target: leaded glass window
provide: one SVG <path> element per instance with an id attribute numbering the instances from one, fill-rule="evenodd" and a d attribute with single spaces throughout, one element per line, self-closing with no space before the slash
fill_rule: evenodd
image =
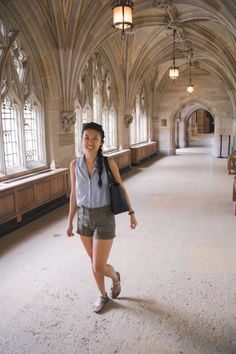
<path id="1" fill-rule="evenodd" d="M 39 161 L 38 140 L 37 130 L 38 124 L 39 112 L 36 106 L 33 106 L 30 100 L 25 101 L 24 110 L 24 126 L 25 140 L 25 144 L 26 162 L 28 163 L 34 161 Z"/>
<path id="2" fill-rule="evenodd" d="M 130 143 L 133 144 L 147 141 L 147 117 L 146 113 L 143 108 L 143 103 L 144 98 L 137 94 L 136 99 L 135 106 L 132 112 L 133 120 L 133 121 L 130 128 Z"/>
<path id="3" fill-rule="evenodd" d="M 108 113 L 107 108 L 104 108 L 102 114 L 102 123 L 103 129 L 105 133 L 105 139 L 104 143 L 106 149 L 107 148 L 109 147 L 109 137 L 108 130 L 109 132 L 108 128 L 109 130 Z"/>
<path id="4" fill-rule="evenodd" d="M 99 102 L 99 98 L 98 94 L 94 94 L 93 97 L 93 120 L 94 122 L 98 122 L 99 120 L 99 111 L 100 107 Z"/>
<path id="5" fill-rule="evenodd" d="M 29 170 L 45 168 L 46 164 L 44 121 L 42 111 L 42 102 L 39 97 L 43 97 L 41 83 L 38 78 L 36 65 L 33 65 L 34 60 L 29 61 L 29 58 L 21 46 L 22 45 L 18 35 L 12 43 L 12 31 L 0 20 L 0 55 L 4 53 L 1 70 L 2 74 L 0 82 L 1 90 L 0 107 L 1 111 L 0 118 L 0 181 L 13 177 L 27 174 Z M 29 97 L 25 103 L 24 99 L 26 95 Z"/>
<path id="6" fill-rule="evenodd" d="M 116 145 L 116 138 L 115 134 L 116 130 L 116 122 L 114 110 L 113 109 L 109 111 L 109 147 L 115 147 Z"/>
<path id="7" fill-rule="evenodd" d="M 111 77 L 109 71 L 105 66 L 105 60 L 103 64 L 102 54 L 96 52 L 89 60 L 82 71 L 80 79 L 78 83 L 77 100 L 81 108 L 77 116 L 78 123 L 76 127 L 78 130 L 82 123 L 91 122 L 96 122 L 100 124 L 102 123 L 105 134 L 104 148 L 107 150 L 117 148 L 117 119 L 115 111 L 113 107 L 113 99 L 115 96 L 113 90 Z M 75 139 L 79 139 L 80 135 L 78 134 Z"/>
<path id="8" fill-rule="evenodd" d="M 3 137 L 4 153 L 5 159 L 5 163 L 6 167 L 17 166 L 19 165 L 19 141 L 18 134 L 17 115 L 16 108 L 14 108 L 11 102 L 7 96 L 3 101 L 2 106 L 2 119 Z"/>

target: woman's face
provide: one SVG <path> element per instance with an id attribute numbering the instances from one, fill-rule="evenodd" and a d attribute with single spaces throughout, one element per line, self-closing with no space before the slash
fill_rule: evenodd
<path id="1" fill-rule="evenodd" d="M 93 129 L 86 129 L 83 133 L 83 148 L 85 152 L 96 153 L 98 153 L 97 152 L 99 148 L 102 144 L 101 140 L 101 136 L 99 132 Z"/>

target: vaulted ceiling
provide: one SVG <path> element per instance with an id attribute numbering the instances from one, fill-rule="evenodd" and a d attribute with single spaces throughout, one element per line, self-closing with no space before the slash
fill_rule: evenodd
<path id="1" fill-rule="evenodd" d="M 97 50 L 101 51 L 107 59 L 114 79 L 119 85 L 120 89 L 126 96 L 127 102 L 131 102 L 140 83 L 145 80 L 158 91 L 162 89 L 168 77 L 168 69 L 171 64 L 173 51 L 172 42 L 172 32 L 174 27 L 177 31 L 176 50 L 177 64 L 182 72 L 186 72 L 190 56 L 193 60 L 193 71 L 198 72 L 206 72 L 215 77 L 225 84 L 226 89 L 234 95 L 236 86 L 236 0 L 161 0 L 134 0 L 134 28 L 123 41 L 120 34 L 112 26 L 111 0 L 7 0 L 0 0 L 0 6 L 1 16 L 7 18 L 8 25 L 14 30 L 20 30 L 24 44 L 36 59 L 42 73 L 42 77 L 49 78 L 54 70 L 61 81 L 61 93 L 64 100 L 68 103 L 75 94 L 79 75 L 89 57 Z"/>

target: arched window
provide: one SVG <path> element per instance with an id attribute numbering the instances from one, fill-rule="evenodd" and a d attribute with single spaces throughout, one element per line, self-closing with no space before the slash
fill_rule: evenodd
<path id="1" fill-rule="evenodd" d="M 39 140 L 40 133 L 39 128 L 39 120 L 40 112 L 39 108 L 35 105 L 33 105 L 31 101 L 27 100 L 25 103 L 24 108 L 24 125 L 25 143 L 25 147 L 26 163 L 29 167 L 33 162 L 38 162 L 39 160 L 39 145 L 40 147 Z"/>
<path id="2" fill-rule="evenodd" d="M 146 112 L 141 111 L 140 114 L 140 140 L 144 142 L 145 141 L 147 141 L 147 117 Z"/>
<path id="3" fill-rule="evenodd" d="M 82 115 L 82 121 L 83 123 L 87 123 L 91 121 L 92 112 L 90 107 L 87 105 L 86 105 L 83 110 Z"/>
<path id="4" fill-rule="evenodd" d="M 76 105 L 76 109 L 75 107 L 76 115 L 76 121 L 74 126 L 75 140 L 75 153 L 77 157 L 78 153 L 81 149 L 80 142 L 81 144 L 81 136 L 82 126 L 84 122 L 83 121 L 83 116 L 82 109 L 80 105 L 77 100 Z M 86 118 L 87 120 L 87 117 Z"/>
<path id="5" fill-rule="evenodd" d="M 109 141 L 109 147 L 110 149 L 118 147 L 117 146 L 117 136 L 116 131 L 117 133 L 116 121 L 116 117 L 115 112 L 113 107 L 111 107 L 111 109 L 109 111 L 109 115 L 108 119 L 109 125 L 108 131 Z"/>
<path id="6" fill-rule="evenodd" d="M 136 120 L 136 115 L 134 110 L 133 109 L 132 114 L 133 120 L 130 127 L 130 142 L 131 144 L 135 144 L 136 140 L 136 125 L 137 127 Z"/>
<path id="7" fill-rule="evenodd" d="M 104 149 L 107 150 L 117 149 L 117 125 L 116 121 L 117 119 L 114 107 L 114 103 L 113 100 L 115 96 L 113 91 L 112 80 L 108 69 L 100 53 L 96 52 L 88 61 L 85 65 L 80 77 L 77 89 L 76 107 L 80 104 L 82 114 L 77 112 L 77 128 L 82 127 L 81 123 L 91 122 L 92 121 L 103 125 L 105 133 Z M 80 138 L 77 133 L 75 144 L 80 145 Z"/>
<path id="8" fill-rule="evenodd" d="M 108 109 L 105 107 L 104 106 L 102 113 L 102 123 L 103 129 L 105 133 L 105 136 L 104 149 L 109 149 L 109 118 Z"/>
<path id="9" fill-rule="evenodd" d="M 130 142 L 131 144 L 135 144 L 148 141 L 147 140 L 148 133 L 147 130 L 148 129 L 147 122 L 147 115 L 144 108 L 144 96 L 139 94 L 136 97 L 135 106 L 132 111 L 133 121 L 131 124 L 130 129 Z"/>
<path id="10" fill-rule="evenodd" d="M 17 106 L 12 103 L 9 97 L 5 97 L 1 106 L 2 123 L 3 145 L 5 165 L 6 168 L 11 167 L 18 167 L 20 164 L 20 154 L 19 137 L 19 133 L 18 129 L 19 125 L 17 121 L 18 120 L 17 113 Z"/>
<path id="11" fill-rule="evenodd" d="M 18 37 L 12 42 L 11 42 L 9 29 L 6 29 L 4 24 L 0 20 L 0 31 L 7 43 L 11 43 L 11 45 L 2 47 L 6 59 L 3 64 L 0 84 L 2 89 L 1 111 L 0 118 L 0 176 L 2 180 L 25 174 L 37 168 L 43 169 L 47 167 L 46 163 L 45 136 L 43 114 L 39 97 L 43 98 L 40 78 L 33 60 L 29 61 L 29 59 L 22 47 Z M 24 100 L 25 95 L 29 98 Z"/>
<path id="12" fill-rule="evenodd" d="M 96 92 L 93 96 L 93 121 L 98 123 L 99 122 L 100 110 L 100 103 L 99 94 L 97 93 Z"/>
<path id="13" fill-rule="evenodd" d="M 1 105 L 1 117 L 2 133 L 0 137 L 2 154 L 2 157 L 0 161 L 2 176 L 7 175 L 11 175 L 15 173 L 25 172 L 29 169 L 37 168 L 45 165 L 45 160 L 44 141 L 42 131 L 43 127 L 40 121 L 41 115 L 41 111 L 40 107 L 29 100 L 26 101 L 24 105 L 16 104 L 10 96 L 5 96 Z"/>

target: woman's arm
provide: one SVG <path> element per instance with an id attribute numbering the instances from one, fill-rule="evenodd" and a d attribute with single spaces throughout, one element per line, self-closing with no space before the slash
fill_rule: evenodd
<path id="1" fill-rule="evenodd" d="M 127 192 L 125 188 L 122 180 L 120 174 L 118 167 L 116 163 L 113 159 L 109 160 L 108 159 L 109 166 L 116 182 L 120 184 L 120 186 L 124 193 L 124 195 L 128 205 L 130 218 L 130 226 L 133 230 L 137 225 L 137 221 L 134 212 L 132 208 L 131 202 Z"/>
<path id="2" fill-rule="evenodd" d="M 73 227 L 73 219 L 77 209 L 76 196 L 76 177 L 75 172 L 76 160 L 73 160 L 70 165 L 70 170 L 71 186 L 70 201 L 69 210 L 68 221 L 67 232 L 67 236 L 74 236 Z"/>

